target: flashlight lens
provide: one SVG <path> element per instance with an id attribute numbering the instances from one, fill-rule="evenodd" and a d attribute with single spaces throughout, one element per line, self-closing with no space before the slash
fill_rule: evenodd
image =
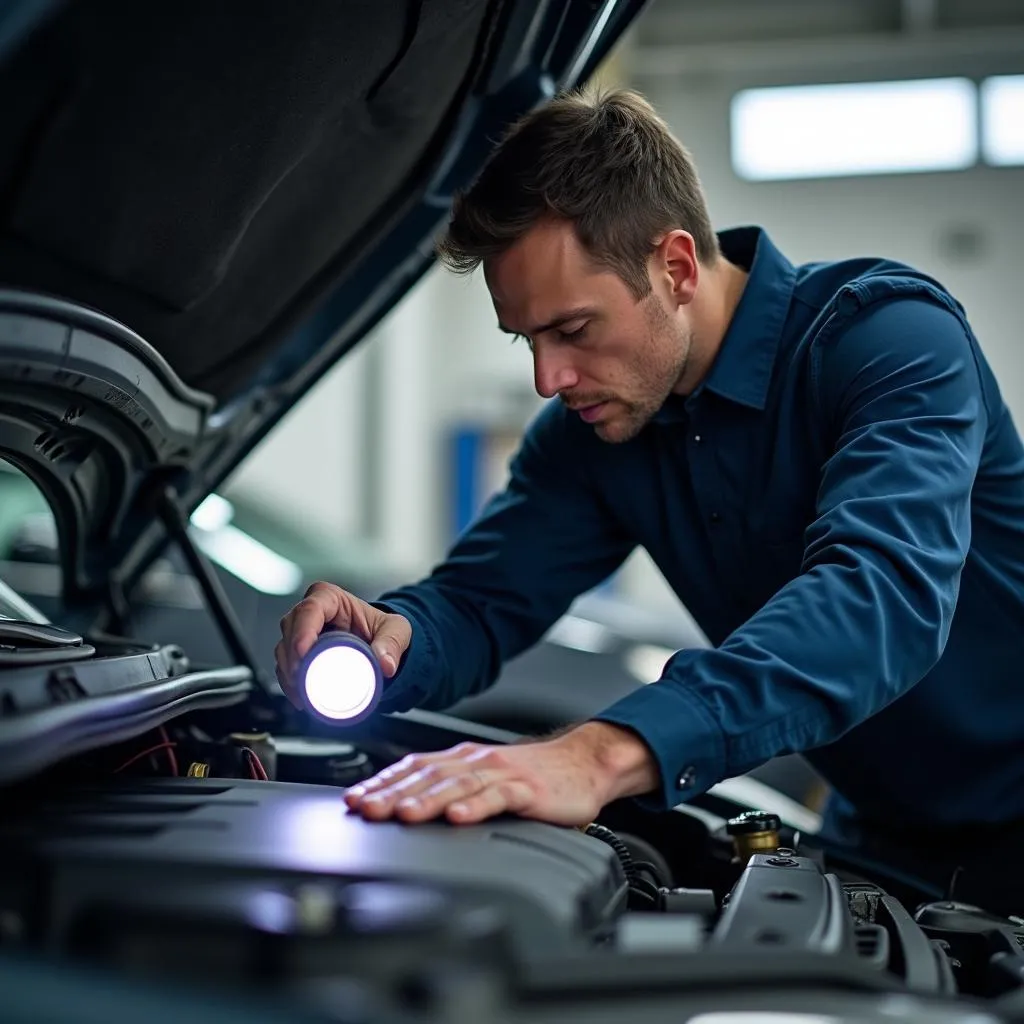
<path id="1" fill-rule="evenodd" d="M 367 655 L 355 648 L 346 646 L 335 646 L 322 651 L 314 657 L 306 672 L 305 681 L 306 696 L 313 709 L 324 717 L 337 720 L 346 720 L 357 716 L 367 709 L 374 699 L 377 682 L 373 665 Z"/>

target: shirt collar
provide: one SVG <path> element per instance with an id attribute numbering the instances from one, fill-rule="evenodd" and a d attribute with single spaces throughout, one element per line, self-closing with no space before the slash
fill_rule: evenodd
<path id="1" fill-rule="evenodd" d="M 672 396 L 656 419 L 673 420 L 681 410 L 680 406 L 694 400 L 705 389 L 727 399 L 760 411 L 765 407 L 772 370 L 795 285 L 796 273 L 794 266 L 775 246 L 762 228 L 742 227 L 718 233 L 720 248 L 726 259 L 748 270 L 749 276 L 710 373 L 689 398 L 675 401 L 680 396 Z"/>

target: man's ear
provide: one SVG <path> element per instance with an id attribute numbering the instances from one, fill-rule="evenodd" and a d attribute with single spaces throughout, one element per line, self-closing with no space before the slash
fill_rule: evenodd
<path id="1" fill-rule="evenodd" d="M 672 300 L 682 306 L 691 302 L 696 292 L 700 270 L 694 238 L 690 233 L 680 229 L 668 232 L 657 245 L 654 255 L 655 278 L 661 278 Z"/>

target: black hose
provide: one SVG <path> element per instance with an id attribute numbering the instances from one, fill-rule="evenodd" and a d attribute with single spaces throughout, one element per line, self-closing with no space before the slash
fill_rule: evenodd
<path id="1" fill-rule="evenodd" d="M 605 843 L 615 851 L 626 878 L 629 891 L 629 905 L 631 909 L 643 908 L 656 910 L 661 908 L 661 898 L 658 885 L 647 876 L 656 875 L 655 867 L 647 862 L 639 863 L 635 862 L 628 847 L 611 829 L 592 822 L 584 831 L 588 835 Z"/>
<path id="2" fill-rule="evenodd" d="M 631 853 L 628 848 L 610 828 L 591 822 L 585 829 L 585 834 L 600 840 L 610 846 L 616 853 L 627 879 L 632 882 L 635 877 L 635 870 Z"/>

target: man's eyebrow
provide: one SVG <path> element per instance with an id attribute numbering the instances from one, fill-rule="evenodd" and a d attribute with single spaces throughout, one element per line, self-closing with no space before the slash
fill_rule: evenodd
<path id="1" fill-rule="evenodd" d="M 559 314 L 547 323 L 535 327 L 525 333 L 529 337 L 533 337 L 555 329 L 569 322 L 585 317 L 592 317 L 596 315 L 596 310 L 590 307 L 579 307 Z M 499 321 L 498 328 L 504 333 L 518 335 L 524 332 L 513 331 Z"/>

